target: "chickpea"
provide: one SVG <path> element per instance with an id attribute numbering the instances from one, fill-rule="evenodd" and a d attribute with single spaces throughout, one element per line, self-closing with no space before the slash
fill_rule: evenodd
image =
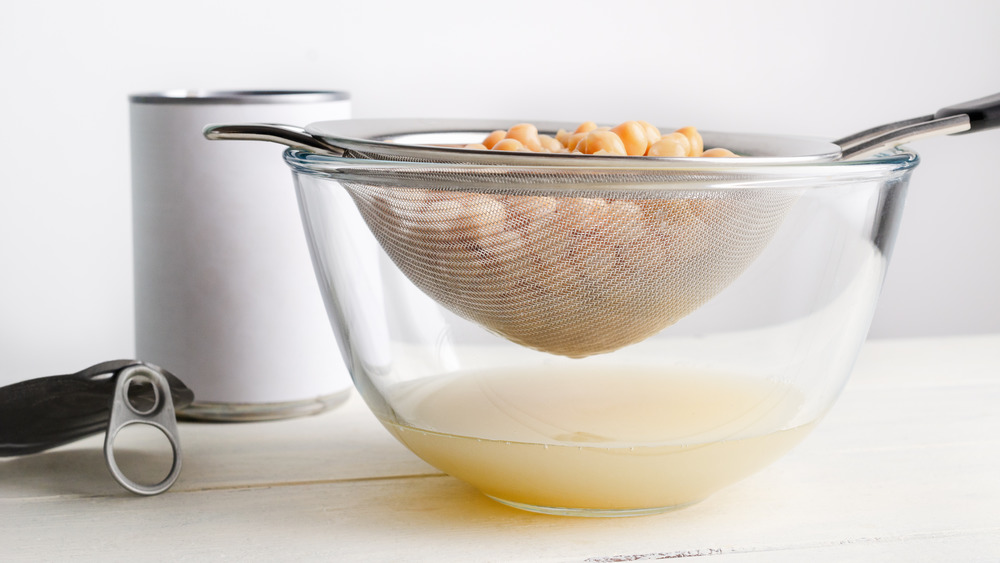
<path id="1" fill-rule="evenodd" d="M 503 130 L 497 130 L 490 133 L 482 143 L 487 149 L 493 149 L 495 144 L 504 138 L 505 138 L 507 132 Z"/>
<path id="2" fill-rule="evenodd" d="M 564 147 L 568 146 L 568 141 L 572 133 L 563 129 L 559 129 L 556 135 L 555 139 Z"/>
<path id="3" fill-rule="evenodd" d="M 587 121 L 578 126 L 574 133 L 586 133 L 591 131 L 597 128 L 597 124 L 592 121 Z"/>
<path id="4" fill-rule="evenodd" d="M 638 123 L 642 125 L 644 129 L 649 146 L 661 139 L 662 135 L 658 128 L 648 122 L 644 121 L 638 121 Z"/>
<path id="5" fill-rule="evenodd" d="M 523 151 L 527 150 L 519 140 L 510 138 L 505 138 L 495 144 L 491 150 L 514 151 Z"/>
<path id="6" fill-rule="evenodd" d="M 576 150 L 585 154 L 595 154 L 601 151 L 605 152 L 601 154 L 620 155 L 627 155 L 625 146 L 620 137 L 610 130 L 595 130 L 589 132 L 576 146 Z"/>
<path id="7" fill-rule="evenodd" d="M 703 152 L 701 155 L 703 157 L 738 157 L 738 155 L 727 149 L 723 148 L 713 148 Z"/>
<path id="8" fill-rule="evenodd" d="M 507 212 L 505 224 L 509 229 L 521 229 L 527 232 L 531 232 L 539 230 L 544 230 L 551 224 L 553 215 L 559 208 L 559 202 L 556 198 L 543 196 L 503 196 L 499 199 L 507 206 Z"/>
<path id="9" fill-rule="evenodd" d="M 473 144 L 468 144 L 463 147 L 467 149 L 482 150 L 488 150 L 486 146 L 484 144 L 480 143 L 471 143 Z"/>
<path id="10" fill-rule="evenodd" d="M 511 127 L 506 134 L 505 138 L 518 140 L 523 146 L 532 151 L 539 152 L 542 150 L 537 129 L 533 124 L 522 123 Z"/>
<path id="11" fill-rule="evenodd" d="M 649 144 L 645 129 L 643 125 L 636 121 L 627 121 L 611 129 L 623 142 L 627 155 L 634 156 L 640 156 L 645 155 Z"/>
<path id="12" fill-rule="evenodd" d="M 499 201 L 487 195 L 454 193 L 428 203 L 426 210 L 427 216 L 436 218 L 426 222 L 418 227 L 440 241 L 450 245 L 457 245 L 464 241 L 487 239 L 503 230 L 503 219 L 505 215 L 505 208 Z"/>
<path id="13" fill-rule="evenodd" d="M 688 126 L 677 130 L 676 132 L 682 134 L 687 137 L 690 143 L 690 150 L 688 156 L 696 157 L 702 155 L 704 147 L 702 138 L 699 132 L 694 127 Z"/>
<path id="14" fill-rule="evenodd" d="M 582 132 L 580 133 L 575 133 L 569 136 L 568 140 L 567 138 L 566 148 L 570 153 L 576 150 L 580 141 L 589 134 L 586 132 Z"/>
<path id="15" fill-rule="evenodd" d="M 580 234 L 592 233 L 599 228 L 604 220 L 604 214 L 608 204 L 603 198 L 561 198 L 558 202 L 558 208 L 557 213 L 562 223 L 573 225 L 573 230 Z"/>
<path id="16" fill-rule="evenodd" d="M 691 144 L 687 137 L 681 133 L 675 132 L 664 136 L 658 141 L 649 147 L 646 156 L 665 157 L 685 157 L 689 155 L 691 148 Z"/>
<path id="17" fill-rule="evenodd" d="M 518 290 L 517 284 L 531 267 L 531 257 L 534 250 L 521 234 L 512 230 L 503 230 L 488 238 L 477 242 L 486 270 L 483 277 L 477 279 L 477 284 L 484 283 L 484 289 L 490 289 L 491 294 L 514 291 Z"/>
<path id="18" fill-rule="evenodd" d="M 550 152 L 563 152 L 565 149 L 561 143 L 555 138 L 544 134 L 538 136 L 540 144 L 543 150 Z"/>

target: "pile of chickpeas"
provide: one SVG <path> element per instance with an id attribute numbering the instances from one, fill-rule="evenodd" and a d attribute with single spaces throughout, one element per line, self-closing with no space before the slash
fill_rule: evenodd
<path id="1" fill-rule="evenodd" d="M 495 130 L 480 143 L 470 144 L 464 148 L 484 150 L 519 151 L 627 156 L 678 157 L 736 157 L 736 154 L 724 148 L 711 148 L 705 151 L 702 137 L 695 127 L 684 127 L 663 136 L 658 128 L 645 121 L 626 121 L 614 127 L 598 127 L 592 120 L 583 123 L 572 132 L 560 129 L 555 136 L 539 134 L 536 126 L 526 123 L 516 125 L 507 130 Z"/>
<path id="2" fill-rule="evenodd" d="M 355 201 L 387 252 L 416 285 L 449 309 L 525 346 L 573 358 L 608 352 L 642 340 L 690 313 L 723 287 L 749 263 L 769 237 L 788 203 L 783 198 L 706 195 L 665 194 L 662 199 L 589 197 L 584 193 L 539 195 L 370 186 L 355 195 Z M 540 134 L 533 124 L 521 124 L 489 134 L 482 144 L 468 145 L 471 149 L 668 157 L 736 157 L 728 149 L 704 149 L 702 136 L 691 126 L 662 135 L 656 127 L 642 121 L 628 121 L 612 128 L 601 128 L 588 121 L 572 132 L 561 130 L 554 136 Z"/>

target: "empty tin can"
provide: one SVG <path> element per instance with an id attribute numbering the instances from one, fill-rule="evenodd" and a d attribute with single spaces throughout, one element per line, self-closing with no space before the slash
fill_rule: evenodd
<path id="1" fill-rule="evenodd" d="M 169 91 L 130 95 L 130 118 L 134 243 L 136 356 L 173 371 L 194 391 L 195 401 L 178 414 L 185 417 L 206 420 L 264 420 L 311 414 L 331 408 L 347 398 L 351 385 L 320 295 L 299 216 L 292 179 L 275 146 L 262 143 L 212 143 L 201 134 L 207 124 L 223 122 L 305 123 L 350 117 L 350 95 L 337 91 Z"/>

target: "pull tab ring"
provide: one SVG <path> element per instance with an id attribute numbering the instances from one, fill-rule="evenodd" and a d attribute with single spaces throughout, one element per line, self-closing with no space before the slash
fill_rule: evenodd
<path id="1" fill-rule="evenodd" d="M 118 374 L 111 406 L 111 415 L 104 446 L 105 459 L 110 472 L 116 481 L 124 488 L 136 494 L 148 496 L 160 494 L 170 488 L 180 474 L 181 466 L 181 450 L 179 441 L 174 408 L 169 384 L 164 376 L 158 371 L 145 364 L 137 364 L 124 369 Z M 157 428 L 167 437 L 172 449 L 172 464 L 169 474 L 159 483 L 151 485 L 137 483 L 124 474 L 118 465 L 114 453 L 114 441 L 120 430 L 132 424 L 144 424 Z M 129 400 L 128 393 L 129 385 L 136 381 L 147 381 L 153 386 L 153 406 L 144 409 L 135 405 Z"/>

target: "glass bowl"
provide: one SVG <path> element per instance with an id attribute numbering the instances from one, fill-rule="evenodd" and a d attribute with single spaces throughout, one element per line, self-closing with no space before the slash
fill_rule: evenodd
<path id="1" fill-rule="evenodd" d="M 603 516 L 650 514 L 690 505 L 770 464 L 804 438 L 829 409 L 845 384 L 869 327 L 890 255 L 909 177 L 919 158 L 904 149 L 862 161 L 771 164 L 731 159 L 702 167 L 689 161 L 643 168 L 640 182 L 623 167 L 576 167 L 564 182 L 552 182 L 552 167 L 408 163 L 327 156 L 291 149 L 284 156 L 293 173 L 307 238 L 333 329 L 359 394 L 390 433 L 425 461 L 507 505 L 542 513 Z M 358 189 L 479 192 L 626 200 L 682 194 L 687 200 L 754 191 L 781 194 L 789 204 L 768 242 L 732 282 L 685 317 L 644 340 L 607 353 L 574 359 L 524 347 L 452 312 L 415 285 L 383 249 L 356 205 Z"/>

